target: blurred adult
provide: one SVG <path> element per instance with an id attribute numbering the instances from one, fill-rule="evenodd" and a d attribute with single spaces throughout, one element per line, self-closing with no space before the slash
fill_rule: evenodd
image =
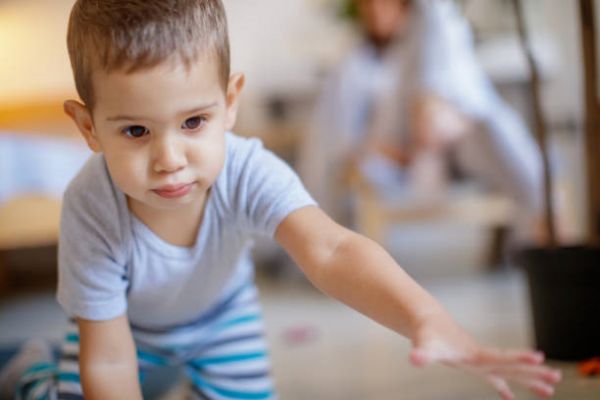
<path id="1" fill-rule="evenodd" d="M 435 190 L 433 185 L 420 182 L 426 180 L 442 183 L 447 175 L 446 166 L 452 164 L 455 171 L 511 198 L 517 206 L 513 226 L 518 239 L 530 239 L 540 214 L 541 200 L 541 158 L 538 147 L 520 116 L 500 97 L 479 64 L 474 51 L 472 34 L 468 24 L 450 0 L 354 0 L 358 23 L 363 34 L 360 43 L 346 56 L 327 81 L 319 100 L 312 127 L 305 141 L 299 168 L 306 184 L 325 208 L 344 222 L 349 222 L 346 216 L 348 193 L 342 183 L 349 165 L 356 166 L 363 176 L 383 195 L 403 186 Z"/>

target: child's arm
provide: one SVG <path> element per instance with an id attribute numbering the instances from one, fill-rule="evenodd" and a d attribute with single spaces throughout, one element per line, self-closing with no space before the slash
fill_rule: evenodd
<path id="1" fill-rule="evenodd" d="M 290 214 L 279 226 L 275 234 L 276 239 L 299 265 L 306 275 L 319 289 L 382 324 L 407 337 L 412 341 L 414 348 L 411 354 L 411 361 L 418 366 L 436 362 L 466 370 L 480 376 L 492 385 L 504 399 L 512 399 L 513 395 L 507 383 L 511 381 L 526 387 L 541 396 L 550 396 L 553 392 L 553 385 L 560 380 L 560 373 L 543 366 L 543 356 L 533 351 L 500 351 L 482 347 L 457 325 L 437 301 L 408 276 L 386 251 L 374 242 L 336 224 L 317 207 L 305 207 Z"/>
<path id="2" fill-rule="evenodd" d="M 127 317 L 124 315 L 115 319 L 107 321 L 91 321 L 78 319 L 80 339 L 80 376 L 84 397 L 91 400 L 98 399 L 106 400 L 115 399 L 142 399 L 138 375 L 137 357 Z"/>

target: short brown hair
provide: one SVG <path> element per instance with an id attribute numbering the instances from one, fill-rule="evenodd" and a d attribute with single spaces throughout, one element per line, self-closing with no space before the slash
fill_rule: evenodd
<path id="1" fill-rule="evenodd" d="M 188 67 L 202 54 L 210 52 L 219 64 L 219 75 L 222 86 L 226 89 L 230 71 L 230 55 L 226 16 L 222 2 L 218 0 L 77 0 L 71 12 L 68 28 L 67 43 L 77 91 L 83 102 L 91 109 L 94 105 L 94 91 L 92 85 L 92 75 L 95 69 L 107 72 L 119 70 L 129 73 L 154 67 L 175 55 Z"/>

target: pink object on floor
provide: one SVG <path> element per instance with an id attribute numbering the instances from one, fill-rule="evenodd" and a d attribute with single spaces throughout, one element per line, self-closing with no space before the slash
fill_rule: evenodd
<path id="1" fill-rule="evenodd" d="M 314 326 L 306 325 L 296 325 L 286 328 L 283 332 L 283 337 L 286 343 L 293 345 L 300 345 L 309 343 L 313 341 L 317 338 L 318 334 L 317 330 Z"/>

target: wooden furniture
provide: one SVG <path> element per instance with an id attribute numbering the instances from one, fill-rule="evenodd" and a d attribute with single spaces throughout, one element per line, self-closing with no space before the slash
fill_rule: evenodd
<path id="1" fill-rule="evenodd" d="M 390 228 L 396 225 L 419 222 L 419 223 L 442 222 L 461 225 L 470 224 L 487 227 L 491 230 L 493 239 L 489 249 L 488 262 L 494 266 L 500 260 L 506 228 L 510 220 L 514 207 L 511 201 L 504 196 L 496 194 L 470 190 L 449 190 L 445 196 L 440 201 L 432 202 L 411 201 L 407 202 L 395 202 L 384 199 L 369 184 L 360 173 L 353 171 L 349 178 L 349 183 L 357 198 L 355 213 L 359 229 L 363 234 L 381 244 L 385 243 L 386 236 Z"/>
<path id="2" fill-rule="evenodd" d="M 598 78 L 599 66 L 597 58 L 595 14 L 595 4 L 593 0 L 580 0 L 581 33 L 583 62 L 585 77 L 585 140 L 587 177 L 588 211 L 589 224 L 588 229 L 588 242 L 592 245 L 600 245 L 600 115 L 600 102 L 598 90 L 599 86 Z"/>
<path id="3" fill-rule="evenodd" d="M 14 133 L 23 132 L 29 134 L 34 134 L 44 137 L 65 137 L 76 138 L 81 137 L 72 121 L 67 117 L 63 110 L 63 103 L 66 98 L 76 98 L 69 94 L 64 95 L 37 101 L 24 102 L 13 104 L 0 104 L 0 132 L 4 131 Z"/>
<path id="4" fill-rule="evenodd" d="M 10 269 L 7 263 L 7 253 L 16 250 L 53 246 L 58 243 L 60 211 L 61 204 L 59 199 L 33 194 L 14 197 L 5 203 L 0 203 L 0 293 L 10 285 Z M 76 98 L 73 93 L 63 93 L 51 97 L 11 104 L 0 104 L 0 133 L 7 132 L 14 134 L 22 132 L 28 135 L 36 134 L 41 138 L 55 137 L 60 139 L 71 138 L 76 138 L 80 136 L 75 126 L 63 112 L 63 100 L 69 98 Z"/>
<path id="5" fill-rule="evenodd" d="M 10 272 L 5 257 L 8 251 L 30 248 L 52 246 L 58 243 L 61 204 L 60 200 L 36 195 L 28 195 L 12 199 L 0 206 L 0 292 L 6 290 L 10 284 Z"/>
<path id="6" fill-rule="evenodd" d="M 21 248 L 42 246 L 56 244 L 58 240 L 60 213 L 60 209 L 61 205 L 60 200 L 41 196 L 32 195 L 15 198 L 0 206 L 0 251 Z"/>

